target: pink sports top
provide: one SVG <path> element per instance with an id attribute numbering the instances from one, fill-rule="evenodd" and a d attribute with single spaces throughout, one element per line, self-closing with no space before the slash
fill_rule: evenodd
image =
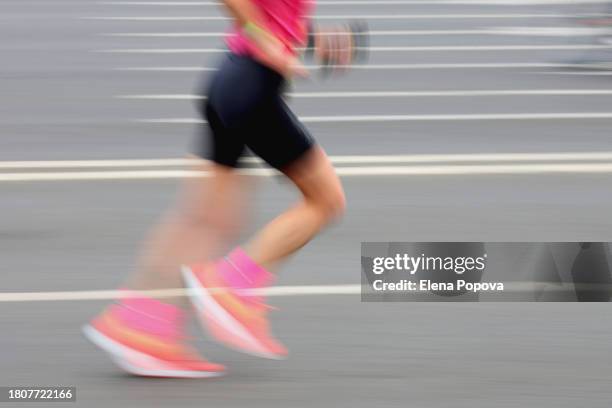
<path id="1" fill-rule="evenodd" d="M 289 53 L 295 54 L 294 47 L 306 45 L 307 37 L 307 24 L 310 14 L 314 7 L 314 0 L 251 0 L 261 11 L 264 21 L 259 23 L 265 29 L 281 40 L 285 45 Z M 253 42 L 242 30 L 240 26 L 234 26 L 230 34 L 226 38 L 226 42 L 229 48 L 233 53 L 241 55 L 253 55 L 255 46 Z"/>

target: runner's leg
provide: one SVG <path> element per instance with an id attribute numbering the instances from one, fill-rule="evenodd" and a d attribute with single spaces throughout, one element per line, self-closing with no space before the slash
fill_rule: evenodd
<path id="1" fill-rule="evenodd" d="M 134 289 L 146 289 L 182 287 L 183 283 L 180 274 L 180 266 L 204 261 L 221 255 L 225 245 L 238 231 L 243 213 L 244 191 L 247 187 L 245 177 L 237 174 L 235 167 L 245 147 L 240 135 L 232 125 L 248 114 L 250 106 L 256 105 L 264 81 L 250 72 L 244 60 L 230 55 L 225 59 L 204 92 L 207 97 L 198 107 L 207 124 L 201 127 L 201 143 L 196 154 L 211 161 L 203 161 L 195 169 L 210 173 L 211 177 L 187 179 L 184 183 L 178 204 L 165 216 L 163 221 L 153 230 L 142 252 L 140 266 L 128 286 Z M 245 81 L 240 93 L 234 92 L 239 80 Z M 182 300 L 177 298 L 171 300 L 178 303 Z"/>
<path id="2" fill-rule="evenodd" d="M 244 201 L 244 190 L 247 184 L 243 176 L 238 175 L 233 168 L 204 161 L 193 168 L 197 171 L 208 173 L 209 177 L 188 179 L 184 182 L 178 204 L 166 214 L 158 225 L 154 227 L 144 244 L 136 272 L 127 283 L 127 287 L 136 290 L 179 288 L 184 286 L 179 272 L 181 265 L 201 262 L 218 256 L 227 250 L 226 244 L 235 238 L 240 226 L 243 209 L 240 203 Z M 182 298 L 172 298 L 165 300 L 174 303 L 181 303 Z"/>
<path id="3" fill-rule="evenodd" d="M 313 139 L 284 102 L 279 92 L 283 77 L 253 60 L 244 60 L 245 74 L 241 77 L 247 79 L 250 75 L 264 79 L 257 84 L 265 84 L 252 114 L 248 116 L 231 115 L 238 104 L 228 102 L 235 100 L 240 83 L 233 84 L 219 99 L 226 102 L 221 104 L 226 118 L 237 117 L 243 118 L 242 126 L 231 133 L 243 140 L 246 146 L 270 165 L 285 174 L 300 190 L 302 197 L 298 203 L 265 226 L 244 248 L 237 247 L 227 255 L 213 263 L 186 265 L 183 269 L 183 276 L 187 285 L 191 290 L 189 294 L 203 324 L 218 341 L 232 348 L 261 357 L 276 359 L 285 357 L 289 351 L 271 335 L 263 291 L 253 293 L 251 289 L 261 289 L 271 285 L 274 279 L 268 268 L 273 267 L 307 243 L 315 234 L 344 211 L 345 199 L 340 182 L 323 150 L 315 144 Z"/>
<path id="4" fill-rule="evenodd" d="M 326 225 L 343 213 L 345 206 L 345 199 L 343 189 L 331 163 L 323 150 L 319 147 L 314 147 L 304 156 L 283 171 L 302 193 L 302 199 L 294 206 L 274 219 L 267 225 L 250 241 L 245 245 L 245 250 L 255 262 L 267 268 L 272 268 L 280 261 L 303 246 Z"/>

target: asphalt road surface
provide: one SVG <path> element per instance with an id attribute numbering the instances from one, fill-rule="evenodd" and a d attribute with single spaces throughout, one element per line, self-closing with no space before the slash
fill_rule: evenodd
<path id="1" fill-rule="evenodd" d="M 293 259 L 280 278 L 280 285 L 343 285 L 360 283 L 360 241 L 611 241 L 612 151 L 612 73 L 568 68 L 566 64 L 581 58 L 605 60 L 611 52 L 575 23 L 575 14 L 606 11 L 603 5 L 557 1 L 511 2 L 342 0 L 347 3 L 320 1 L 318 18 L 341 21 L 345 16 L 369 16 L 373 48 L 369 63 L 340 78 L 322 80 L 317 73 L 294 84 L 292 105 L 338 166 L 347 190 L 348 212 L 344 220 L 320 236 Z M 183 165 L 138 160 L 183 158 L 197 135 L 194 95 L 223 53 L 221 34 L 228 27 L 219 8 L 203 3 L 2 0 L 0 10 L 0 293 L 103 290 L 116 287 L 130 268 L 139 241 L 162 210 L 171 204 Z M 200 344 L 205 355 L 230 367 L 227 377 L 208 381 L 151 380 L 125 376 L 79 334 L 79 326 L 97 312 L 107 301 L 0 302 L 0 386 L 76 385 L 78 406 L 341 407 L 609 407 L 612 398 L 610 361 L 612 325 L 607 304 L 549 303 L 361 303 L 358 294 L 327 294 L 273 297 L 275 330 L 293 352 L 288 361 L 270 362 L 239 355 L 204 340 Z M 245 235 L 287 206 L 295 196 L 288 186 L 270 177 L 258 177 L 260 187 L 253 201 L 253 217 Z"/>

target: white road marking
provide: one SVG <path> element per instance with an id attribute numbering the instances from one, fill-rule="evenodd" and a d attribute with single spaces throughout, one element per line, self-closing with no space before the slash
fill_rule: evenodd
<path id="1" fill-rule="evenodd" d="M 34 161 L 0 161 L 0 169 L 31 169 L 54 168 L 102 168 L 125 167 L 164 167 L 183 166 L 196 164 L 200 161 L 196 159 L 176 158 L 170 158 L 168 159 L 131 159 L 87 160 L 56 160 Z"/>
<path id="2" fill-rule="evenodd" d="M 475 30 L 470 30 L 383 30 L 371 31 L 362 35 L 375 36 L 416 36 L 439 35 L 480 35 L 492 33 L 497 33 L 496 29 L 487 29 Z M 179 38 L 204 37 L 212 37 L 214 38 L 234 35 L 227 32 L 137 32 L 127 33 L 103 33 L 102 36 L 119 37 L 128 37 Z"/>
<path id="3" fill-rule="evenodd" d="M 569 16 L 566 14 L 553 14 L 509 13 L 495 14 L 491 13 L 487 14 L 394 14 L 376 15 L 372 14 L 358 15 L 317 15 L 316 20 L 348 20 L 352 19 L 375 20 L 419 20 L 458 19 L 526 19 L 530 18 L 557 19 L 563 19 Z M 223 16 L 86 16 L 78 18 L 89 20 L 132 21 L 232 21 L 234 18 Z M 609 17 L 609 14 L 597 13 L 592 13 L 583 16 L 586 17 Z"/>
<path id="4" fill-rule="evenodd" d="M 203 37 L 221 38 L 229 35 L 233 36 L 234 35 L 226 32 L 125 32 L 121 33 L 105 33 L 99 34 L 103 36 L 114 37 L 142 37 L 165 38 L 163 37 L 172 38 L 180 38 Z"/>
<path id="5" fill-rule="evenodd" d="M 596 4 L 605 3 L 610 0 L 379 0 L 375 1 L 365 0 L 316 0 L 316 6 L 336 6 L 353 5 L 370 6 L 393 5 L 498 5 L 560 5 L 587 4 Z M 170 6 L 174 7 L 189 6 L 218 6 L 222 3 L 219 1 L 97 1 L 96 4 L 103 5 L 134 6 Z"/>
<path id="6" fill-rule="evenodd" d="M 522 5 L 557 5 L 592 4 L 604 4 L 609 2 L 609 0 L 434 0 L 436 3 L 440 1 L 444 4 L 457 4 L 468 5 L 472 4 L 477 5 L 507 5 L 511 6 Z"/>
<path id="7" fill-rule="evenodd" d="M 567 113 L 510 113 L 488 114 L 435 114 L 413 115 L 340 115 L 318 116 L 309 116 L 301 117 L 300 120 L 305 123 L 344 123 L 375 122 L 394 122 L 427 121 L 470 121 L 493 120 L 526 120 L 593 119 L 612 119 L 612 112 L 569 112 Z M 200 119 L 188 118 L 156 118 L 154 119 L 137 119 L 133 121 L 138 123 L 161 124 L 205 124 L 206 122 Z"/>
<path id="8" fill-rule="evenodd" d="M 0 303 L 40 302 L 57 301 L 83 301 L 112 300 L 129 297 L 125 291 L 117 290 L 85 290 L 83 291 L 59 291 L 37 292 L 16 292 L 0 293 Z M 359 284 L 331 284 L 329 285 L 311 285 L 277 286 L 261 289 L 253 289 L 244 292 L 248 295 L 265 295 L 271 297 L 309 296 L 336 295 L 360 295 L 363 287 Z M 574 291 L 576 284 L 569 282 L 505 282 L 504 289 L 508 292 L 521 292 L 532 291 L 544 288 L 549 291 Z M 188 289 L 177 288 L 173 289 L 145 290 L 136 293 L 132 296 L 148 296 L 158 298 L 165 298 L 187 296 L 191 293 Z M 600 289 L 605 286 L 609 288 L 609 285 L 584 284 L 579 286 L 585 289 Z"/>
<path id="9" fill-rule="evenodd" d="M 612 160 L 612 151 L 608 152 L 564 152 L 542 153 L 500 153 L 434 154 L 398 155 L 350 155 L 330 156 L 331 161 L 335 164 L 359 164 L 374 163 L 378 164 L 389 163 L 435 163 L 446 162 L 450 163 L 463 162 L 518 162 L 541 161 L 545 162 L 550 161 L 593 161 Z"/>
<path id="10" fill-rule="evenodd" d="M 533 51 L 556 50 L 582 50 L 611 49 L 611 46 L 599 44 L 566 44 L 544 45 L 533 45 L 526 44 L 522 45 L 462 45 L 458 46 L 454 45 L 448 46 L 389 46 L 367 47 L 362 49 L 372 52 L 431 52 L 448 51 L 452 52 L 461 51 Z M 190 54 L 213 53 L 227 53 L 226 48 L 139 48 L 137 49 L 107 49 L 93 50 L 94 52 L 132 54 Z"/>
<path id="11" fill-rule="evenodd" d="M 135 95 L 116 95 L 115 98 L 122 99 L 142 99 L 149 100 L 147 99 L 156 100 L 202 100 L 207 98 L 199 95 L 187 94 L 137 94 Z"/>
<path id="12" fill-rule="evenodd" d="M 412 163 L 438 163 L 445 162 L 449 163 L 466 162 L 521 162 L 538 161 L 542 162 L 557 161 L 569 162 L 576 161 L 612 161 L 612 151 L 607 152 L 588 152 L 516 153 L 482 153 L 450 154 L 424 154 L 402 155 L 341 155 L 329 156 L 333 164 L 378 164 L 401 163 L 405 164 Z M 202 159 L 176 158 L 168 158 L 164 159 L 119 159 L 97 160 L 68 160 L 34 161 L 0 161 L 0 170 L 12 169 L 97 168 L 117 168 L 140 167 L 148 168 L 181 167 L 202 163 Z M 241 160 L 247 163 L 261 163 L 261 160 L 254 157 L 246 157 Z"/>
<path id="13" fill-rule="evenodd" d="M 117 71 L 150 72 L 212 72 L 217 71 L 218 68 L 214 67 L 182 66 L 184 67 L 174 66 L 169 66 L 165 67 L 116 67 L 111 70 Z"/>
<path id="14" fill-rule="evenodd" d="M 534 27 L 527 26 L 523 27 L 495 27 L 487 29 L 487 34 L 497 35 L 520 36 L 535 36 L 564 37 L 569 36 L 573 37 L 578 36 L 592 36 L 608 34 L 612 32 L 612 29 L 608 28 L 573 27 Z"/>
<path id="15" fill-rule="evenodd" d="M 537 74 L 559 75 L 563 75 L 584 76 L 612 76 L 612 72 L 608 71 L 588 71 L 588 67 L 584 67 L 585 71 L 572 71 L 574 72 L 566 71 L 541 72 Z M 598 68 L 593 68 L 596 69 Z"/>
<path id="16" fill-rule="evenodd" d="M 336 167 L 337 175 L 344 177 L 359 176 L 437 176 L 501 175 L 554 174 L 585 174 L 612 173 L 612 163 L 559 163 L 547 164 L 508 164 L 504 165 L 494 164 L 479 165 L 399 166 Z M 143 170 L 137 171 L 55 172 L 31 173 L 0 173 L 0 182 L 53 181 L 108 180 L 168 179 L 210 177 L 212 173 L 205 171 L 173 170 Z M 236 171 L 244 176 L 267 177 L 279 175 L 275 170 L 264 168 L 257 168 L 253 169 L 240 169 Z"/>
<path id="17" fill-rule="evenodd" d="M 577 112 L 575 113 L 524 113 L 482 114 L 461 114 L 405 115 L 365 115 L 311 116 L 301 118 L 306 123 L 360 122 L 376 122 L 399 121 L 462 121 L 485 120 L 539 120 L 562 119 L 608 119 L 612 118 L 612 112 Z"/>
<path id="18" fill-rule="evenodd" d="M 554 68 L 573 67 L 577 65 L 571 64 L 530 62 L 522 63 L 512 63 L 426 63 L 404 64 L 377 64 L 355 65 L 350 67 L 351 70 L 420 70 L 443 69 L 501 69 L 524 68 Z M 210 67 L 188 66 L 149 66 L 145 67 L 117 67 L 112 70 L 120 71 L 151 72 L 205 72 L 216 71 L 218 68 Z M 321 65 L 309 65 L 305 67 L 312 70 L 320 69 Z"/>
<path id="19" fill-rule="evenodd" d="M 493 161 L 565 161 L 588 160 L 605 160 L 612 159 L 612 151 L 610 152 L 565 152 L 543 153 L 494 153 L 438 154 L 390 155 L 342 155 L 328 156 L 333 163 L 375 163 L 422 162 Z M 203 159 L 195 158 L 169 158 L 165 159 L 139 159 L 75 160 L 23 161 L 0 161 L 0 169 L 22 168 L 26 169 L 45 168 L 71 168 L 124 167 L 167 167 L 191 165 L 201 163 Z M 254 157 L 249 156 L 243 158 L 247 163 L 262 162 Z"/>
<path id="20" fill-rule="evenodd" d="M 286 94 L 292 98 L 306 99 L 315 98 L 366 98 L 421 97 L 466 97 L 489 96 L 571 96 L 612 95 L 612 89 L 527 89 L 525 90 L 454 90 L 432 91 L 351 91 L 329 92 L 295 92 Z M 140 94 L 138 95 L 119 95 L 115 98 L 124 99 L 165 100 L 202 100 L 206 98 L 200 95 L 182 94 Z"/>
<path id="21" fill-rule="evenodd" d="M 135 54 L 182 54 L 219 53 L 223 54 L 227 53 L 227 49 L 223 48 L 183 48 L 161 49 L 152 49 L 102 49 L 92 50 L 93 52 L 108 53 Z"/>
<path id="22" fill-rule="evenodd" d="M 115 290 L 92 290 L 90 291 L 68 291 L 46 292 L 24 292 L 0 293 L 0 302 L 24 302 L 47 301 L 103 300 L 111 300 L 127 296 L 125 291 Z M 326 295 L 360 294 L 362 287 L 358 284 L 340 284 L 338 285 L 318 285 L 296 286 L 278 286 L 267 288 L 264 290 L 251 290 L 253 294 L 263 294 L 274 297 L 285 296 Z M 182 296 L 186 296 L 189 292 L 185 289 L 165 289 L 161 290 L 156 290 L 140 291 L 138 294 L 162 298 Z"/>
<path id="23" fill-rule="evenodd" d="M 362 35 L 367 35 L 372 37 L 385 36 L 445 36 L 468 35 L 486 35 L 509 36 L 542 36 L 555 37 L 578 36 L 592 36 L 612 33 L 612 29 L 600 28 L 576 27 L 492 27 L 483 29 L 471 29 L 455 30 L 451 29 L 443 30 L 374 30 Z M 103 33 L 102 36 L 115 37 L 152 38 L 222 38 L 233 34 L 226 32 L 125 32 L 121 33 Z"/>

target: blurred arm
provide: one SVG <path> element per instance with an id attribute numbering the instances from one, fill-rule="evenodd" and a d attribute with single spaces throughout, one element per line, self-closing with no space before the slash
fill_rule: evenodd
<path id="1" fill-rule="evenodd" d="M 255 25 L 262 26 L 263 18 L 261 13 L 257 6 L 255 6 L 251 0 L 224 0 L 224 4 L 230 13 L 235 19 L 239 26 L 244 27 L 248 23 L 257 24 Z"/>

